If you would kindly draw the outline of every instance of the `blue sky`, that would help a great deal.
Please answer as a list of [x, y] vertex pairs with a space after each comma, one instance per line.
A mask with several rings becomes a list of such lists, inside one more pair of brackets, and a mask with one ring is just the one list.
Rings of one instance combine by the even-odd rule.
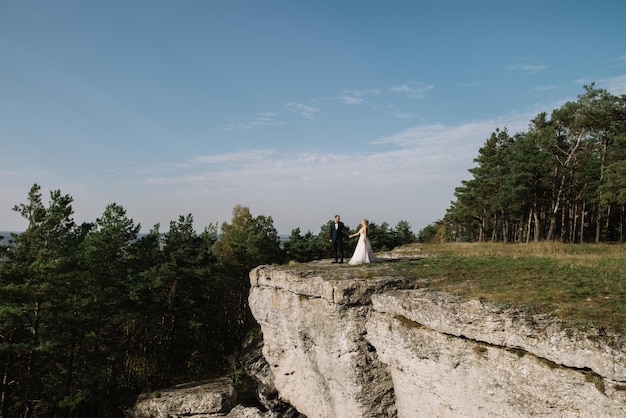
[[316, 233], [336, 212], [352, 228], [364, 217], [376, 223], [409, 221], [414, 233], [443, 216], [484, 141], [498, 128], [514, 133], [527, 130], [529, 121], [540, 112], [549, 112], [583, 93], [583, 86], [592, 82], [616, 95], [626, 94], [626, 2], [620, 1], [382, 1], [193, 0], [177, 1], [31, 1], [1, 0], [0, 11], [0, 230], [23, 230], [27, 224], [11, 207], [25, 202], [31, 185], [41, 184], [46, 203], [51, 189], [73, 196], [76, 222], [94, 221], [110, 202], [120, 204], [145, 232], [158, 222], [167, 231], [170, 221], [191, 213], [198, 232], [209, 224], [229, 222], [235, 204], [249, 207], [253, 215], [271, 215], [279, 233], [288, 234], [296, 227]]

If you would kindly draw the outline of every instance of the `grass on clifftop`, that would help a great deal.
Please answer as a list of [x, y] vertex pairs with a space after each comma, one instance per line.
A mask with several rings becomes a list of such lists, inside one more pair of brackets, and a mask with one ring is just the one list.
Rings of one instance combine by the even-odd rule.
[[626, 245], [594, 244], [583, 245], [548, 243], [513, 244], [484, 243], [456, 244], [415, 244], [411, 246], [414, 255], [421, 253], [426, 257], [394, 263], [394, 268], [408, 277], [427, 281], [428, 287], [458, 295], [465, 299], [476, 299], [493, 303], [503, 307], [514, 307], [529, 313], [548, 313], [556, 315], [570, 325], [584, 328], [590, 326], [626, 334]]

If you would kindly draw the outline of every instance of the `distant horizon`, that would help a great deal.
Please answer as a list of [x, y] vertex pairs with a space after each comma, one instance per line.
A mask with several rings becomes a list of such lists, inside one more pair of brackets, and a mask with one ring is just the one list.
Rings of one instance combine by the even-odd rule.
[[[11, 233], [22, 234], [26, 229], [22, 230], [0, 230], [0, 236], [4, 236], [5, 240], [11, 237]], [[281, 239], [290, 237], [292, 230], [287, 233], [276, 232]], [[144, 236], [150, 233], [150, 230], [142, 230], [136, 235], [140, 236]], [[347, 224], [346, 223], [346, 227], [354, 230], [358, 229], [359, 225], [357, 222], [354, 226]], [[317, 231], [310, 231], [313, 235], [318, 235], [321, 231], [322, 226], [321, 224]], [[197, 234], [201, 234], [205, 226], [201, 228], [193, 228]], [[309, 231], [300, 229], [300, 234], [304, 235]], [[167, 230], [161, 230], [160, 233], [162, 234], [167, 233], [169, 229]], [[389, 225], [390, 228], [395, 228], [397, 224]], [[417, 236], [418, 231], [411, 229]], [[217, 235], [220, 235], [219, 230]], [[332, 221], [329, 219], [328, 223]], [[379, 222], [375, 224], [380, 225]]]
[[[12, 238], [11, 233], [21, 234], [25, 231], [0, 231], [0, 244], [8, 244]], [[289, 240], [291, 234], [277, 234], [281, 243], [283, 243]], [[140, 232], [137, 237], [141, 237], [146, 235], [150, 232]], [[201, 233], [201, 231], [196, 231], [197, 234]], [[306, 232], [301, 233], [306, 235]]]

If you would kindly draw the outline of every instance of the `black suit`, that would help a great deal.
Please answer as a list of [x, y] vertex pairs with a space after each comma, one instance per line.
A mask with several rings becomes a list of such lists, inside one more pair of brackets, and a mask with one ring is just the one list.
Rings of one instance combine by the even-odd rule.
[[338, 222], [331, 222], [330, 227], [330, 238], [332, 242], [335, 262], [339, 259], [343, 264], [343, 237], [345, 229], [344, 223], [340, 221]]

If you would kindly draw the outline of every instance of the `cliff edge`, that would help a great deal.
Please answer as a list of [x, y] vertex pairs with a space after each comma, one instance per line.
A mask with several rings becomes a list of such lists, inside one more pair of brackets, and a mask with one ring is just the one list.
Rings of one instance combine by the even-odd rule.
[[259, 266], [251, 272], [250, 307], [263, 332], [263, 354], [269, 365], [279, 397], [309, 418], [402, 417], [518, 417], [522, 416], [599, 417], [626, 416], [626, 351], [621, 338], [607, 339], [597, 330], [567, 330], [554, 319], [543, 316], [528, 317], [512, 310], [505, 310], [476, 301], [462, 301], [452, 295], [425, 289], [420, 281], [394, 276], [391, 262], [358, 267], [333, 265], [322, 262], [290, 266]]

